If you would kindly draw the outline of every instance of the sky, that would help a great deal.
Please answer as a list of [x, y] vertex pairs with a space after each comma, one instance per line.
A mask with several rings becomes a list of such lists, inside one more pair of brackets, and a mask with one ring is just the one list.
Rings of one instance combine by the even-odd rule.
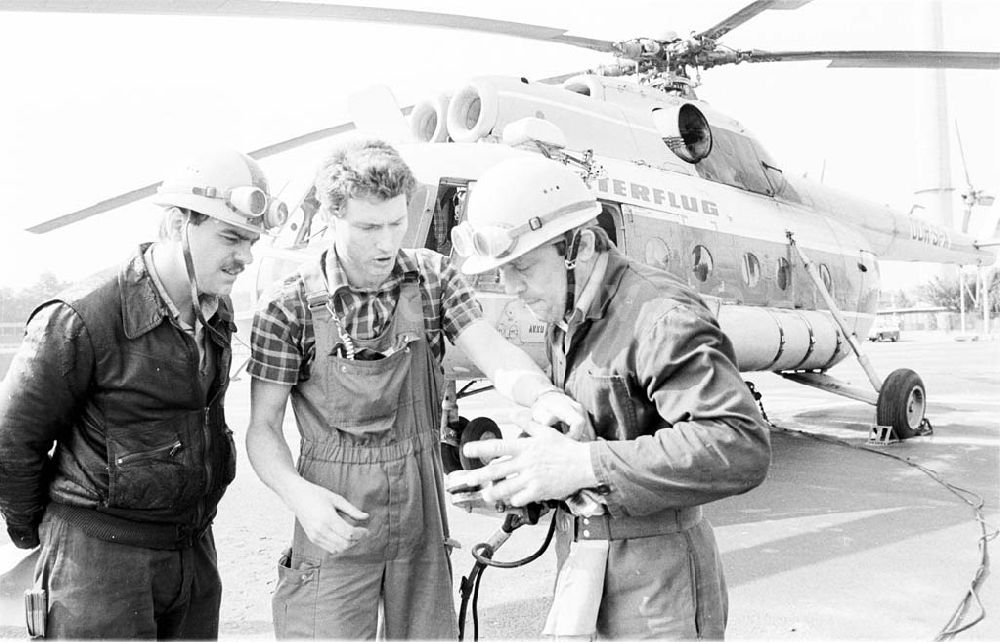
[[[46, 270], [69, 281], [123, 260], [138, 241], [153, 238], [158, 220], [157, 207], [142, 202], [45, 235], [28, 234], [23, 228], [157, 180], [195, 150], [222, 145], [249, 150], [349, 120], [346, 97], [375, 84], [389, 85], [401, 106], [455, 87], [474, 76], [498, 74], [539, 79], [612, 62], [608, 56], [571, 46], [441, 29], [326, 21], [0, 13], [0, 203], [0, 286], [25, 287]], [[916, 108], [927, 101], [928, 71], [829, 69], [824, 61], [731, 66], [703, 72], [699, 96], [751, 129], [787, 173], [808, 175], [874, 201], [909, 211], [925, 170], [920, 149], [929, 127], [959, 124], [970, 176], [975, 186], [1000, 195], [1000, 71], [948, 71], [949, 123], [923, 123]], [[722, 38], [730, 47], [778, 50], [928, 48], [930, 41], [921, 19], [927, 12], [926, 0], [815, 0], [796, 11], [765, 12]], [[575, 35], [612, 39], [701, 31], [740, 8], [750, 0], [656, 1], [611, 0], [385, 1], [364, 4], [458, 13], [565, 28]], [[944, 48], [1000, 51], [1000, 7], [991, 0], [944, 0]], [[324, 142], [264, 162], [275, 185], [311, 168]], [[909, 266], [883, 264], [883, 289], [909, 286], [930, 276]], [[965, 186], [957, 149], [953, 145], [954, 185]]]

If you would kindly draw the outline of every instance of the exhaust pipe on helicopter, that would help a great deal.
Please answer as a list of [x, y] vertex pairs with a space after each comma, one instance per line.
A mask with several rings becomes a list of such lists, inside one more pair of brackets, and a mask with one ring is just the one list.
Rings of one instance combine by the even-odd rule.
[[604, 100], [605, 96], [605, 90], [604, 86], [594, 75], [582, 74], [567, 79], [562, 85], [566, 90], [600, 100]]
[[456, 142], [474, 142], [491, 133], [497, 123], [499, 107], [499, 101], [496, 88], [485, 82], [474, 81], [457, 90], [449, 103], [447, 113], [447, 128], [449, 136]]
[[713, 142], [711, 128], [707, 119], [698, 107], [691, 103], [683, 102], [676, 105], [654, 109], [652, 113], [654, 123], [661, 135], [664, 143], [675, 155], [686, 162], [693, 164], [698, 162], [709, 155], [712, 149]]
[[450, 97], [445, 94], [441, 94], [434, 98], [425, 99], [416, 103], [410, 115], [410, 130], [416, 142], [444, 142], [448, 141], [447, 116]]

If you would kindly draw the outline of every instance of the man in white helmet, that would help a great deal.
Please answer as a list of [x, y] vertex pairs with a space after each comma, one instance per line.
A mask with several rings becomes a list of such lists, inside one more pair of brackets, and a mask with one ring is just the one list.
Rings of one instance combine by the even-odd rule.
[[266, 178], [256, 162], [242, 153], [224, 150], [201, 156], [161, 183], [155, 202], [164, 208], [159, 241], [143, 244], [117, 271], [104, 271], [38, 307], [29, 318], [25, 339], [4, 380], [0, 398], [0, 504], [12, 541], [20, 548], [42, 547], [35, 572], [36, 588], [44, 589], [48, 605], [35, 612], [49, 638], [217, 638], [221, 587], [211, 526], [218, 503], [235, 473], [236, 454], [222, 404], [229, 381], [233, 311], [229, 296], [236, 278], [252, 260], [251, 247], [266, 229], [285, 215], [281, 205], [271, 199]]
[[[484, 318], [472, 290], [445, 256], [426, 249], [400, 249], [408, 223], [408, 201], [416, 185], [412, 172], [396, 150], [382, 140], [355, 139], [335, 147], [317, 172], [316, 193], [332, 232], [329, 249], [263, 296], [251, 334], [252, 409], [247, 441], [249, 459], [262, 480], [277, 493], [297, 516], [291, 552], [279, 562], [279, 580], [273, 599], [275, 634], [280, 638], [374, 639], [380, 626], [388, 639], [454, 639], [457, 635], [448, 528], [439, 440], [444, 380], [441, 364], [446, 339], [459, 347], [504, 394], [527, 407], [542, 421], [561, 421], [578, 428], [585, 420], [581, 407], [555, 388], [527, 355], [504, 340]], [[296, 465], [283, 432], [284, 412], [290, 398], [302, 442]]]
[[668, 274], [631, 260], [616, 250], [594, 219], [602, 209], [577, 174], [555, 161], [534, 157], [506, 161], [485, 172], [471, 190], [466, 221], [452, 233], [456, 250], [468, 256], [462, 272], [478, 273], [499, 269], [507, 293], [518, 295], [539, 319], [548, 323], [547, 345], [554, 383], [583, 405], [590, 417], [594, 435], [566, 433], [534, 422], [526, 427], [527, 438], [473, 442], [463, 448], [468, 457], [509, 457], [465, 474], [464, 482], [484, 485], [484, 499], [519, 506], [542, 500], [569, 500], [556, 514], [559, 573], [545, 633], [561, 637], [664, 638], [721, 638], [725, 634], [727, 594], [715, 539], [700, 505], [749, 490], [764, 480], [770, 459], [769, 434], [736, 366], [733, 347], [699, 296]]

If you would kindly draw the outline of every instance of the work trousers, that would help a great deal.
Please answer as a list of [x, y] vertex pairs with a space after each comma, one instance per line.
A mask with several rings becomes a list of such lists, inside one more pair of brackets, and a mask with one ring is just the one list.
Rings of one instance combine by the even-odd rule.
[[47, 513], [41, 524], [41, 553], [35, 572], [36, 584], [46, 588], [48, 595], [47, 638], [217, 639], [221, 590], [214, 539], [210, 528], [191, 548], [180, 550], [157, 550], [124, 545], [91, 537], [75, 526], [56, 516]]

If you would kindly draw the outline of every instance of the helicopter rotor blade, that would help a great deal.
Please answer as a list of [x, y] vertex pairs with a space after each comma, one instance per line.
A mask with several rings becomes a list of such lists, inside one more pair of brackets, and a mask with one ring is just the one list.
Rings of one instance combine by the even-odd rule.
[[765, 11], [772, 10], [796, 10], [812, 0], [756, 0], [713, 26], [695, 35], [695, 39], [706, 38], [712, 40], [717, 40], [732, 30]]
[[[327, 138], [355, 129], [355, 123], [347, 122], [337, 126], [320, 129], [263, 147], [247, 153], [254, 159], [259, 160]], [[401, 109], [403, 115], [408, 115], [412, 109], [412, 105]]]
[[5, 0], [0, 6], [0, 11], [143, 15], [172, 15], [226, 17], [273, 18], [351, 21], [398, 24], [455, 29], [504, 35], [542, 41], [557, 42], [604, 52], [615, 52], [615, 44], [611, 41], [568, 35], [566, 30], [552, 27], [463, 15], [378, 7], [288, 1], [260, 0], [229, 0], [223, 3], [216, 0], [146, 0], [142, 2], [131, 0], [50, 0], [44, 3], [37, 0]]
[[[104, 200], [79, 210], [46, 220], [27, 228], [28, 232], [43, 234], [134, 203], [154, 195], [161, 182], [156, 182]], [[259, 160], [352, 130], [356, 127], [352, 121], [337, 126], [317, 130], [263, 147], [248, 153], [252, 158]], [[404, 115], [411, 113], [412, 105], [401, 110]]]
[[948, 68], [971, 69], [1000, 69], [1000, 53], [991, 52], [943, 51], [915, 50], [862, 50], [818, 51], [776, 51], [753, 50], [738, 53], [739, 62], [779, 62], [821, 60], [831, 60], [829, 67], [886, 68]]
[[955, 122], [955, 131], [964, 173], [967, 185], [967, 190], [960, 195], [965, 206], [960, 231], [963, 233], [968, 233], [972, 210], [975, 200], [976, 193], [971, 182], [969, 174], [957, 120]]
[[[410, 10], [297, 1], [251, 0], [148, 0], [137, 2], [129, 0], [2, 0], [0, 11], [146, 15], [190, 15], [199, 16], [338, 20], [398, 24], [466, 30], [566, 44], [619, 55], [628, 50], [625, 43], [569, 35], [565, 29], [469, 16]], [[672, 59], [676, 64], [706, 68], [730, 63], [817, 60], [830, 60], [830, 67], [943, 68], [1000, 69], [1000, 53], [947, 51], [781, 51], [716, 49], [714, 41], [764, 11], [797, 9], [812, 0], [756, 0], [692, 39], [706, 41], [702, 47], [697, 42], [688, 52], [674, 52]], [[32, 226], [29, 231], [43, 233], [140, 200], [154, 194], [159, 184], [154, 183], [100, 202], [83, 209]], [[340, 126], [318, 130], [267, 146], [250, 153], [253, 158], [261, 159], [353, 129], [353, 122]], [[537, 82], [558, 84], [577, 73], [543, 79]]]
[[971, 179], [969, 173], [959, 128], [957, 120], [956, 119], [955, 126], [956, 136], [966, 182], [970, 192], [973, 190]]
[[76, 223], [96, 215], [122, 207], [154, 195], [161, 182], [156, 182], [99, 202], [83, 209], [56, 217], [26, 228], [26, 231], [38, 234], [46, 233], [62, 227]]

